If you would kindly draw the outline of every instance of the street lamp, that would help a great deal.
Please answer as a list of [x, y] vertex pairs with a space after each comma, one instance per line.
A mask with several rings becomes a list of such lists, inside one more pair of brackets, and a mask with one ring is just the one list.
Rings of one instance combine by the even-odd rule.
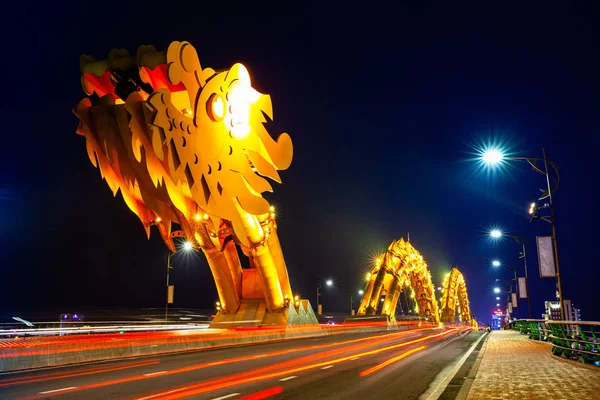
[[[504, 266], [512, 271], [514, 276], [515, 288], [515, 292], [513, 293], [517, 294], [518, 293], [517, 280], [517, 267], [507, 264], [503, 264], [498, 261], [499, 260], [494, 260], [492, 263], [493, 266], [496, 267]], [[520, 311], [517, 302], [517, 317], [520, 318]], [[510, 285], [511, 289], [512, 292], [512, 285]]]
[[361, 297], [364, 293], [364, 290], [359, 290], [358, 293]]
[[[527, 249], [529, 246], [529, 240], [523, 235], [507, 235], [514, 239], [517, 243], [522, 246], [522, 252], [520, 252], [519, 258], [523, 258], [524, 261], [525, 279], [526, 290], [528, 307], [528, 315], [531, 320], [531, 294], [529, 288], [528, 276], [527, 257]], [[500, 230], [496, 229], [491, 231], [490, 232], [490, 236], [496, 239], [501, 237], [504, 235]], [[498, 231], [501, 232], [500, 236], [495, 236], [494, 231]]]
[[[555, 274], [557, 279], [561, 315], [561, 319], [565, 320], [565, 313], [563, 300], [563, 296], [557, 240], [555, 219], [552, 195], [559, 187], [560, 177], [558, 166], [553, 162], [547, 159], [544, 147], [542, 150], [543, 158], [505, 156], [500, 149], [487, 149], [481, 153], [481, 161], [488, 166], [493, 167], [501, 165], [505, 160], [526, 161], [530, 164], [535, 172], [545, 175], [547, 188], [542, 190], [542, 195], [538, 200], [548, 199], [548, 203], [542, 207], [550, 209], [550, 217], [537, 217], [537, 207], [534, 203], [530, 208], [530, 214], [534, 214], [532, 221], [535, 219], [541, 219], [552, 224], [552, 232], [554, 256], [556, 268]], [[550, 175], [548, 166], [551, 166], [555, 173], [556, 177]], [[538, 167], [538, 162], [542, 163], [544, 167]], [[551, 179], [555, 187], [551, 188]], [[528, 291], [528, 300], [529, 298], [529, 289]]]
[[501, 289], [497, 287], [494, 287], [494, 293], [498, 294], [499, 293], [501, 292]]
[[320, 294], [321, 296], [320, 290], [325, 287], [329, 287], [333, 286], [333, 280], [329, 279], [328, 278], [325, 282], [317, 285], [317, 291], [316, 289], [317, 297], [317, 310], [318, 314], [322, 314], [322, 308], [320, 305]]
[[[168, 324], [168, 305], [173, 302], [173, 297], [174, 287], [170, 283], [170, 270], [173, 268], [171, 264], [171, 257], [172, 253], [169, 249], [167, 259], [166, 284], [166, 293], [165, 316], [165, 323]], [[193, 244], [189, 241], [185, 241], [182, 247], [182, 249], [186, 252], [193, 250]]]
[[502, 237], [503, 234], [501, 230], [497, 229], [492, 229], [490, 232], [490, 236], [494, 239], [498, 239], [498, 238]]

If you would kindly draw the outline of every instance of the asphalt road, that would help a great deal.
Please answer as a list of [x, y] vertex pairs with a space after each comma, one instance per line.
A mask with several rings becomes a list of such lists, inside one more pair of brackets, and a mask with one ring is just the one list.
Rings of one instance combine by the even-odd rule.
[[235, 347], [224, 349], [121, 360], [19, 373], [0, 375], [0, 399], [168, 399], [172, 398], [215, 399], [380, 399], [384, 398], [405, 399], [416, 399], [438, 387], [453, 366], [482, 334], [476, 332], [472, 333], [435, 329], [414, 331], [350, 334]]

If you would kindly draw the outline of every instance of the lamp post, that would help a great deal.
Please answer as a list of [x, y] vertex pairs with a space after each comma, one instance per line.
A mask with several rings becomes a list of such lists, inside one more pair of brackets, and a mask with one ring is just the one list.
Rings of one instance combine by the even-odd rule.
[[317, 310], [318, 314], [322, 314], [322, 307], [320, 307], [320, 297], [321, 295], [320, 290], [325, 287], [330, 287], [333, 285], [333, 281], [330, 279], [328, 279], [323, 283], [318, 284], [316, 289], [317, 299]]
[[[512, 294], [512, 284], [510, 280], [503, 280], [496, 278], [495, 281], [497, 283], [501, 283], [503, 282], [505, 286], [503, 291], [500, 287], [496, 286], [494, 288], [494, 293], [497, 294], [503, 293], [507, 294], [507, 304], [512, 302], [511, 296]], [[514, 309], [513, 312], [514, 314]]]
[[[171, 262], [171, 258], [172, 252], [168, 251], [167, 261], [166, 280], [166, 293], [165, 316], [165, 323], [168, 324], [168, 307], [169, 303], [172, 303], [172, 297], [173, 292], [170, 289], [170, 272], [172, 268]], [[187, 252], [193, 249], [192, 242], [186, 241], [183, 245], [183, 250]]]
[[[507, 264], [502, 264], [499, 260], [495, 260], [491, 262], [493, 266], [496, 267], [504, 266], [513, 272], [515, 285], [515, 291], [514, 293], [518, 295], [517, 276], [517, 267]], [[520, 310], [518, 306], [518, 297], [517, 298], [517, 316], [520, 320]], [[512, 285], [510, 285], [511, 287], [511, 294], [512, 292]]]
[[[529, 245], [529, 240], [523, 235], [505, 235], [500, 229], [497, 228], [490, 230], [489, 234], [492, 239], [499, 239], [504, 236], [509, 236], [513, 238], [518, 244], [522, 246], [522, 251], [519, 258], [523, 258], [524, 262], [525, 278], [526, 289], [528, 308], [528, 316], [531, 320], [531, 294], [529, 288], [528, 274], [527, 259], [527, 248]], [[496, 267], [500, 265], [494, 265]]]
[[[564, 320], [565, 316], [559, 258], [556, 231], [555, 219], [552, 194], [557, 190], [560, 180], [559, 168], [555, 163], [547, 159], [544, 147], [542, 150], [543, 158], [505, 156], [502, 151], [495, 149], [490, 149], [486, 150], [481, 153], [481, 159], [484, 164], [491, 166], [497, 166], [503, 164], [504, 160], [527, 161], [532, 167], [535, 172], [545, 175], [547, 189], [542, 189], [542, 195], [538, 200], [548, 199], [548, 204], [547, 206], [550, 210], [550, 217], [543, 217], [539, 218], [552, 224], [552, 233], [554, 258], [556, 269], [555, 273], [558, 287], [561, 319]], [[549, 172], [549, 164], [553, 169], [557, 178], [551, 177]], [[538, 162], [543, 163], [543, 169], [537, 166]], [[537, 209], [534, 203], [530, 213]], [[551, 187], [550, 179], [554, 184], [554, 188]], [[532, 221], [538, 217], [534, 215]]]

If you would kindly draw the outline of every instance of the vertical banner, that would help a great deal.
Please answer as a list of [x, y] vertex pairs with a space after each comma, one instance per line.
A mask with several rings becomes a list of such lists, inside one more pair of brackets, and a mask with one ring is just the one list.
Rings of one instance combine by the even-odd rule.
[[514, 307], [518, 307], [517, 293], [516, 295], [516, 293], [512, 293], [512, 306]]
[[535, 238], [537, 242], [538, 257], [540, 273], [540, 278], [556, 278], [556, 273], [553, 240], [552, 236], [539, 236]]
[[168, 288], [168, 300], [167, 300], [169, 304], [173, 304], [174, 300], [174, 285], [169, 285]]
[[519, 277], [518, 280], [519, 294], [519, 298], [528, 298], [527, 287], [526, 277]]
[[512, 302], [510, 303], [508, 303], [508, 314], [512, 314], [513, 312]]

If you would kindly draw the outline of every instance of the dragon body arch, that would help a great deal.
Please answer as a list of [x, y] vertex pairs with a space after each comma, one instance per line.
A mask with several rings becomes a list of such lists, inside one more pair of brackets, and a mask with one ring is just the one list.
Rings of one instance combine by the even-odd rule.
[[[432, 323], [439, 323], [439, 317], [438, 306], [430, 272], [422, 256], [410, 243], [401, 238], [392, 242], [385, 253], [378, 257], [370, 274], [370, 279], [359, 307], [357, 315], [374, 315], [378, 313], [389, 316], [391, 319], [395, 319], [395, 312], [401, 290], [405, 287], [410, 287], [413, 291], [417, 306], [417, 311], [421, 316], [425, 317]], [[380, 309], [381, 297], [385, 297]]]
[[445, 275], [442, 290], [442, 295], [440, 303], [441, 321], [447, 323], [451, 323], [455, 322], [457, 313], [461, 322], [471, 323], [472, 321], [467, 290], [465, 280], [463, 274], [454, 266], [449, 273]]

